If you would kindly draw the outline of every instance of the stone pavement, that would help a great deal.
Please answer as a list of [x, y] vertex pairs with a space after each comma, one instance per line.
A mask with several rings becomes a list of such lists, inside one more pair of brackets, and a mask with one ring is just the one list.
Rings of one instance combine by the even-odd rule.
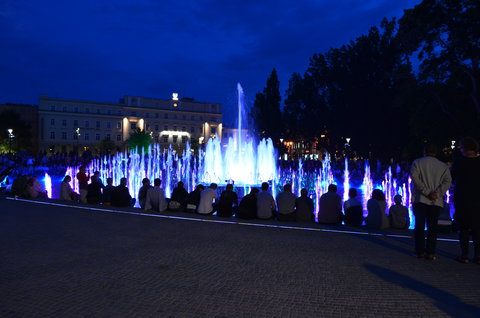
[[[408, 238], [252, 226], [104, 212], [74, 207], [53, 206], [0, 198], [0, 317], [408, 317], [480, 317], [480, 266], [473, 264], [463, 265], [452, 260], [459, 251], [458, 242], [438, 241], [438, 261], [420, 261], [412, 256], [413, 240]], [[272, 222], [252, 222], [254, 223], [297, 226], [299, 224]], [[178, 213], [165, 215], [197, 218], [201, 217]], [[310, 225], [314, 229], [348, 229], [344, 227], [332, 228]], [[406, 235], [411, 232], [385, 232]]]

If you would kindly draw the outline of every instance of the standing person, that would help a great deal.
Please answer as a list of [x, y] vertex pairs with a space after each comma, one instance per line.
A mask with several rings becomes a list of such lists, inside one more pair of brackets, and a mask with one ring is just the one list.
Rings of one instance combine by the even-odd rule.
[[162, 212], [166, 210], [168, 205], [166, 200], [164, 191], [161, 187], [161, 179], [157, 177], [154, 181], [154, 188], [150, 187], [147, 192], [146, 197], [144, 209], [145, 211], [152, 210], [159, 212]]
[[[437, 149], [434, 144], [427, 144], [424, 157], [415, 160], [412, 165], [411, 174], [414, 189], [413, 208], [413, 212], [415, 216], [415, 225], [414, 234], [417, 258], [421, 259], [434, 260], [437, 259], [435, 255], [437, 236], [437, 228], [438, 218], [443, 205], [443, 197], [445, 193], [449, 188], [451, 184], [451, 175], [448, 166], [436, 158]], [[427, 226], [427, 237], [425, 246], [425, 222]]]
[[83, 203], [87, 203], [87, 199], [86, 198], [88, 191], [88, 182], [90, 178], [90, 176], [85, 173], [86, 168], [84, 167], [86, 166], [80, 166], [79, 171], [76, 176], [78, 182], [80, 195], [80, 202]]
[[314, 205], [313, 200], [309, 197], [308, 196], [308, 192], [306, 188], [302, 188], [304, 189], [301, 189], [301, 195], [300, 197], [296, 199], [295, 205], [296, 209], [296, 221], [305, 222], [314, 222]]
[[342, 207], [342, 201], [341, 197], [337, 193], [337, 186], [334, 184], [330, 184], [328, 187], [328, 192], [321, 196], [319, 202], [318, 223], [327, 224], [340, 224], [343, 218]]
[[217, 216], [222, 217], [230, 217], [235, 214], [238, 210], [238, 198], [237, 194], [233, 190], [233, 184], [227, 184], [225, 191], [222, 192], [217, 206], [218, 212], [217, 211]]
[[295, 205], [297, 197], [292, 193], [292, 184], [284, 184], [284, 191], [278, 194], [276, 199], [278, 210], [277, 218], [281, 221], [295, 221], [296, 219]]
[[480, 265], [480, 198], [479, 194], [480, 170], [480, 157], [478, 154], [478, 144], [474, 138], [466, 137], [460, 141], [460, 149], [463, 156], [454, 161], [451, 171], [453, 182], [455, 186], [454, 191], [455, 220], [459, 231], [459, 239], [461, 250], [461, 256], [456, 259], [462, 263], [469, 263], [469, 237], [472, 236], [474, 248], [474, 255], [473, 262]]
[[268, 192], [269, 186], [268, 182], [264, 182], [261, 186], [261, 192], [257, 196], [257, 219], [270, 219], [274, 218], [275, 214], [276, 206], [275, 201], [272, 195]]
[[217, 184], [213, 183], [211, 183], [209, 187], [201, 192], [200, 195], [200, 201], [197, 209], [197, 213], [207, 215], [212, 215], [216, 210], [216, 206], [213, 202], [217, 200], [217, 195], [216, 191], [217, 187]]

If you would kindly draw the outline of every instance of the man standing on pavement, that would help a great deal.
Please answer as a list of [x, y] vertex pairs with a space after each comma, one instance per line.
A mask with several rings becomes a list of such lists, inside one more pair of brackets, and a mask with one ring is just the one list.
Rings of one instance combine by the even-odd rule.
[[[434, 260], [436, 259], [435, 253], [437, 237], [437, 225], [439, 215], [443, 206], [443, 199], [445, 192], [451, 187], [451, 177], [449, 169], [447, 165], [436, 158], [437, 150], [435, 144], [428, 144], [425, 149], [425, 157], [415, 160], [412, 165], [411, 172], [411, 176], [414, 187], [413, 212], [415, 216], [415, 225], [414, 234], [417, 258], [421, 259]], [[427, 238], [425, 247], [425, 221], [427, 228]]]

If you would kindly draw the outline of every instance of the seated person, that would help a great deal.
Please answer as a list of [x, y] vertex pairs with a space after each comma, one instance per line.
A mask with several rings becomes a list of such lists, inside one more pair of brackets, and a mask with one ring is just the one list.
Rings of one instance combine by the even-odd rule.
[[319, 202], [318, 223], [325, 224], [340, 224], [343, 218], [342, 207], [342, 201], [341, 197], [337, 193], [337, 186], [331, 183], [328, 187], [328, 192], [321, 196]]
[[36, 199], [48, 199], [48, 195], [46, 191], [42, 189], [40, 185], [36, 176], [34, 176], [28, 180], [26, 190], [27, 193], [29, 198]]
[[86, 197], [87, 203], [92, 204], [98, 204], [102, 203], [102, 189], [103, 185], [98, 181], [98, 177], [94, 175], [91, 178], [91, 182], [92, 183], [88, 184]]
[[362, 203], [357, 199], [358, 191], [354, 188], [349, 188], [349, 199], [344, 202], [345, 223], [348, 225], [357, 226], [361, 226], [363, 222], [363, 210]]
[[205, 215], [212, 215], [216, 210], [216, 205], [215, 203], [217, 199], [217, 195], [216, 191], [217, 187], [217, 184], [213, 183], [211, 183], [209, 187], [201, 192], [200, 197], [200, 201], [197, 209], [197, 213]]
[[372, 198], [368, 200], [367, 205], [368, 214], [366, 218], [365, 217], [366, 226], [371, 228], [378, 229], [385, 229], [389, 227], [389, 222], [388, 218], [386, 214], [386, 205], [385, 196], [383, 192], [379, 189], [375, 189], [372, 193]]
[[397, 194], [394, 198], [395, 205], [392, 205], [389, 210], [389, 216], [390, 224], [391, 228], [398, 229], [408, 229], [410, 224], [410, 220], [409, 215], [408, 208], [402, 204], [402, 196]]
[[244, 219], [254, 219], [256, 215], [257, 203], [257, 196], [259, 192], [259, 189], [255, 187], [251, 189], [250, 193], [243, 197], [239, 204], [238, 211], [235, 215], [239, 218]]
[[177, 185], [173, 190], [169, 204], [169, 210], [174, 211], [184, 211], [186, 204], [188, 193], [186, 189], [184, 187], [184, 183], [180, 180]]
[[284, 184], [284, 191], [278, 194], [276, 199], [278, 210], [277, 218], [281, 221], [295, 221], [296, 218], [295, 211], [296, 196], [292, 192], [292, 188], [291, 184]]
[[187, 212], [194, 213], [196, 212], [200, 201], [200, 195], [203, 190], [204, 190], [204, 186], [202, 184], [198, 184], [195, 189], [195, 190], [190, 193], [187, 197], [187, 203], [185, 211]]
[[71, 178], [68, 174], [67, 177], [66, 175], [61, 183], [60, 190], [60, 200], [67, 201], [74, 201], [78, 200], [79, 196], [79, 195], [74, 192], [70, 185], [71, 179]]
[[276, 213], [276, 206], [275, 201], [272, 195], [268, 192], [269, 186], [268, 182], [264, 182], [261, 186], [262, 191], [258, 193], [257, 198], [257, 218], [265, 220], [273, 219]]
[[237, 194], [233, 191], [233, 184], [227, 184], [226, 189], [226, 190], [222, 192], [217, 206], [217, 216], [222, 217], [230, 217], [236, 213], [238, 209], [238, 198]]
[[27, 186], [27, 183], [29, 179], [26, 175], [19, 174], [17, 178], [13, 181], [11, 188], [11, 191], [13, 195], [22, 198], [27, 196], [26, 190]]
[[127, 182], [127, 180], [124, 176], [120, 181], [120, 185], [119, 185], [113, 189], [111, 197], [111, 205], [115, 207], [131, 207], [135, 204], [135, 199], [131, 197], [131, 196], [127, 187], [126, 188]]
[[115, 187], [113, 185], [113, 179], [111, 178], [107, 178], [107, 184], [103, 190], [103, 205], [110, 206], [111, 204], [111, 199], [112, 193]]
[[154, 181], [154, 187], [149, 189], [147, 193], [144, 210], [146, 211], [151, 210], [155, 211], [160, 212], [166, 211], [168, 206], [166, 200], [164, 191], [161, 187], [161, 179], [157, 178]]
[[295, 203], [296, 213], [296, 221], [303, 222], [314, 222], [315, 215], [314, 214], [314, 205], [313, 200], [309, 197], [308, 196], [308, 192], [306, 188], [302, 188], [304, 189], [301, 189], [301, 195], [300, 197], [296, 199]]
[[151, 184], [150, 186], [150, 181], [148, 178], [144, 178], [142, 181], [142, 185], [139, 190], [138, 197], [140, 207], [143, 211], [145, 209], [145, 205], [147, 193], [148, 190], [152, 188]]

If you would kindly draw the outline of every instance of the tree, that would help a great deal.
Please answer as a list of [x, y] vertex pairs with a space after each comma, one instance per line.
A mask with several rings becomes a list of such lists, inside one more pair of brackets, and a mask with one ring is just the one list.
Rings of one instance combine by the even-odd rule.
[[453, 134], [480, 134], [480, 94], [479, 90], [480, 78], [480, 2], [476, 0], [425, 0], [412, 9], [406, 10], [403, 17], [399, 21], [400, 26], [398, 36], [406, 58], [412, 56], [420, 61], [418, 77], [423, 91], [429, 97], [428, 104], [435, 104], [435, 111], [447, 116], [453, 124]]
[[135, 131], [130, 134], [130, 138], [127, 141], [128, 145], [130, 149], [138, 149], [139, 152], [147, 152], [149, 147], [151, 143], [151, 135], [143, 130], [140, 130], [138, 127]]
[[6, 110], [0, 113], [0, 142], [3, 152], [8, 152], [10, 147], [10, 142], [9, 138], [8, 129], [13, 129], [13, 133], [15, 137], [12, 140], [11, 147], [12, 145], [12, 151], [20, 151], [30, 149], [32, 145], [32, 141], [33, 137], [31, 133], [31, 127], [25, 121], [21, 120], [19, 113], [13, 110]]
[[101, 141], [96, 145], [96, 148], [99, 152], [104, 153], [110, 153], [116, 150], [116, 143], [109, 139], [105, 139]]
[[280, 109], [281, 96], [279, 90], [279, 82], [276, 70], [274, 68], [267, 81], [263, 93], [257, 93], [255, 101], [250, 114], [257, 131], [261, 137], [271, 137], [276, 143], [282, 132], [282, 117]]

